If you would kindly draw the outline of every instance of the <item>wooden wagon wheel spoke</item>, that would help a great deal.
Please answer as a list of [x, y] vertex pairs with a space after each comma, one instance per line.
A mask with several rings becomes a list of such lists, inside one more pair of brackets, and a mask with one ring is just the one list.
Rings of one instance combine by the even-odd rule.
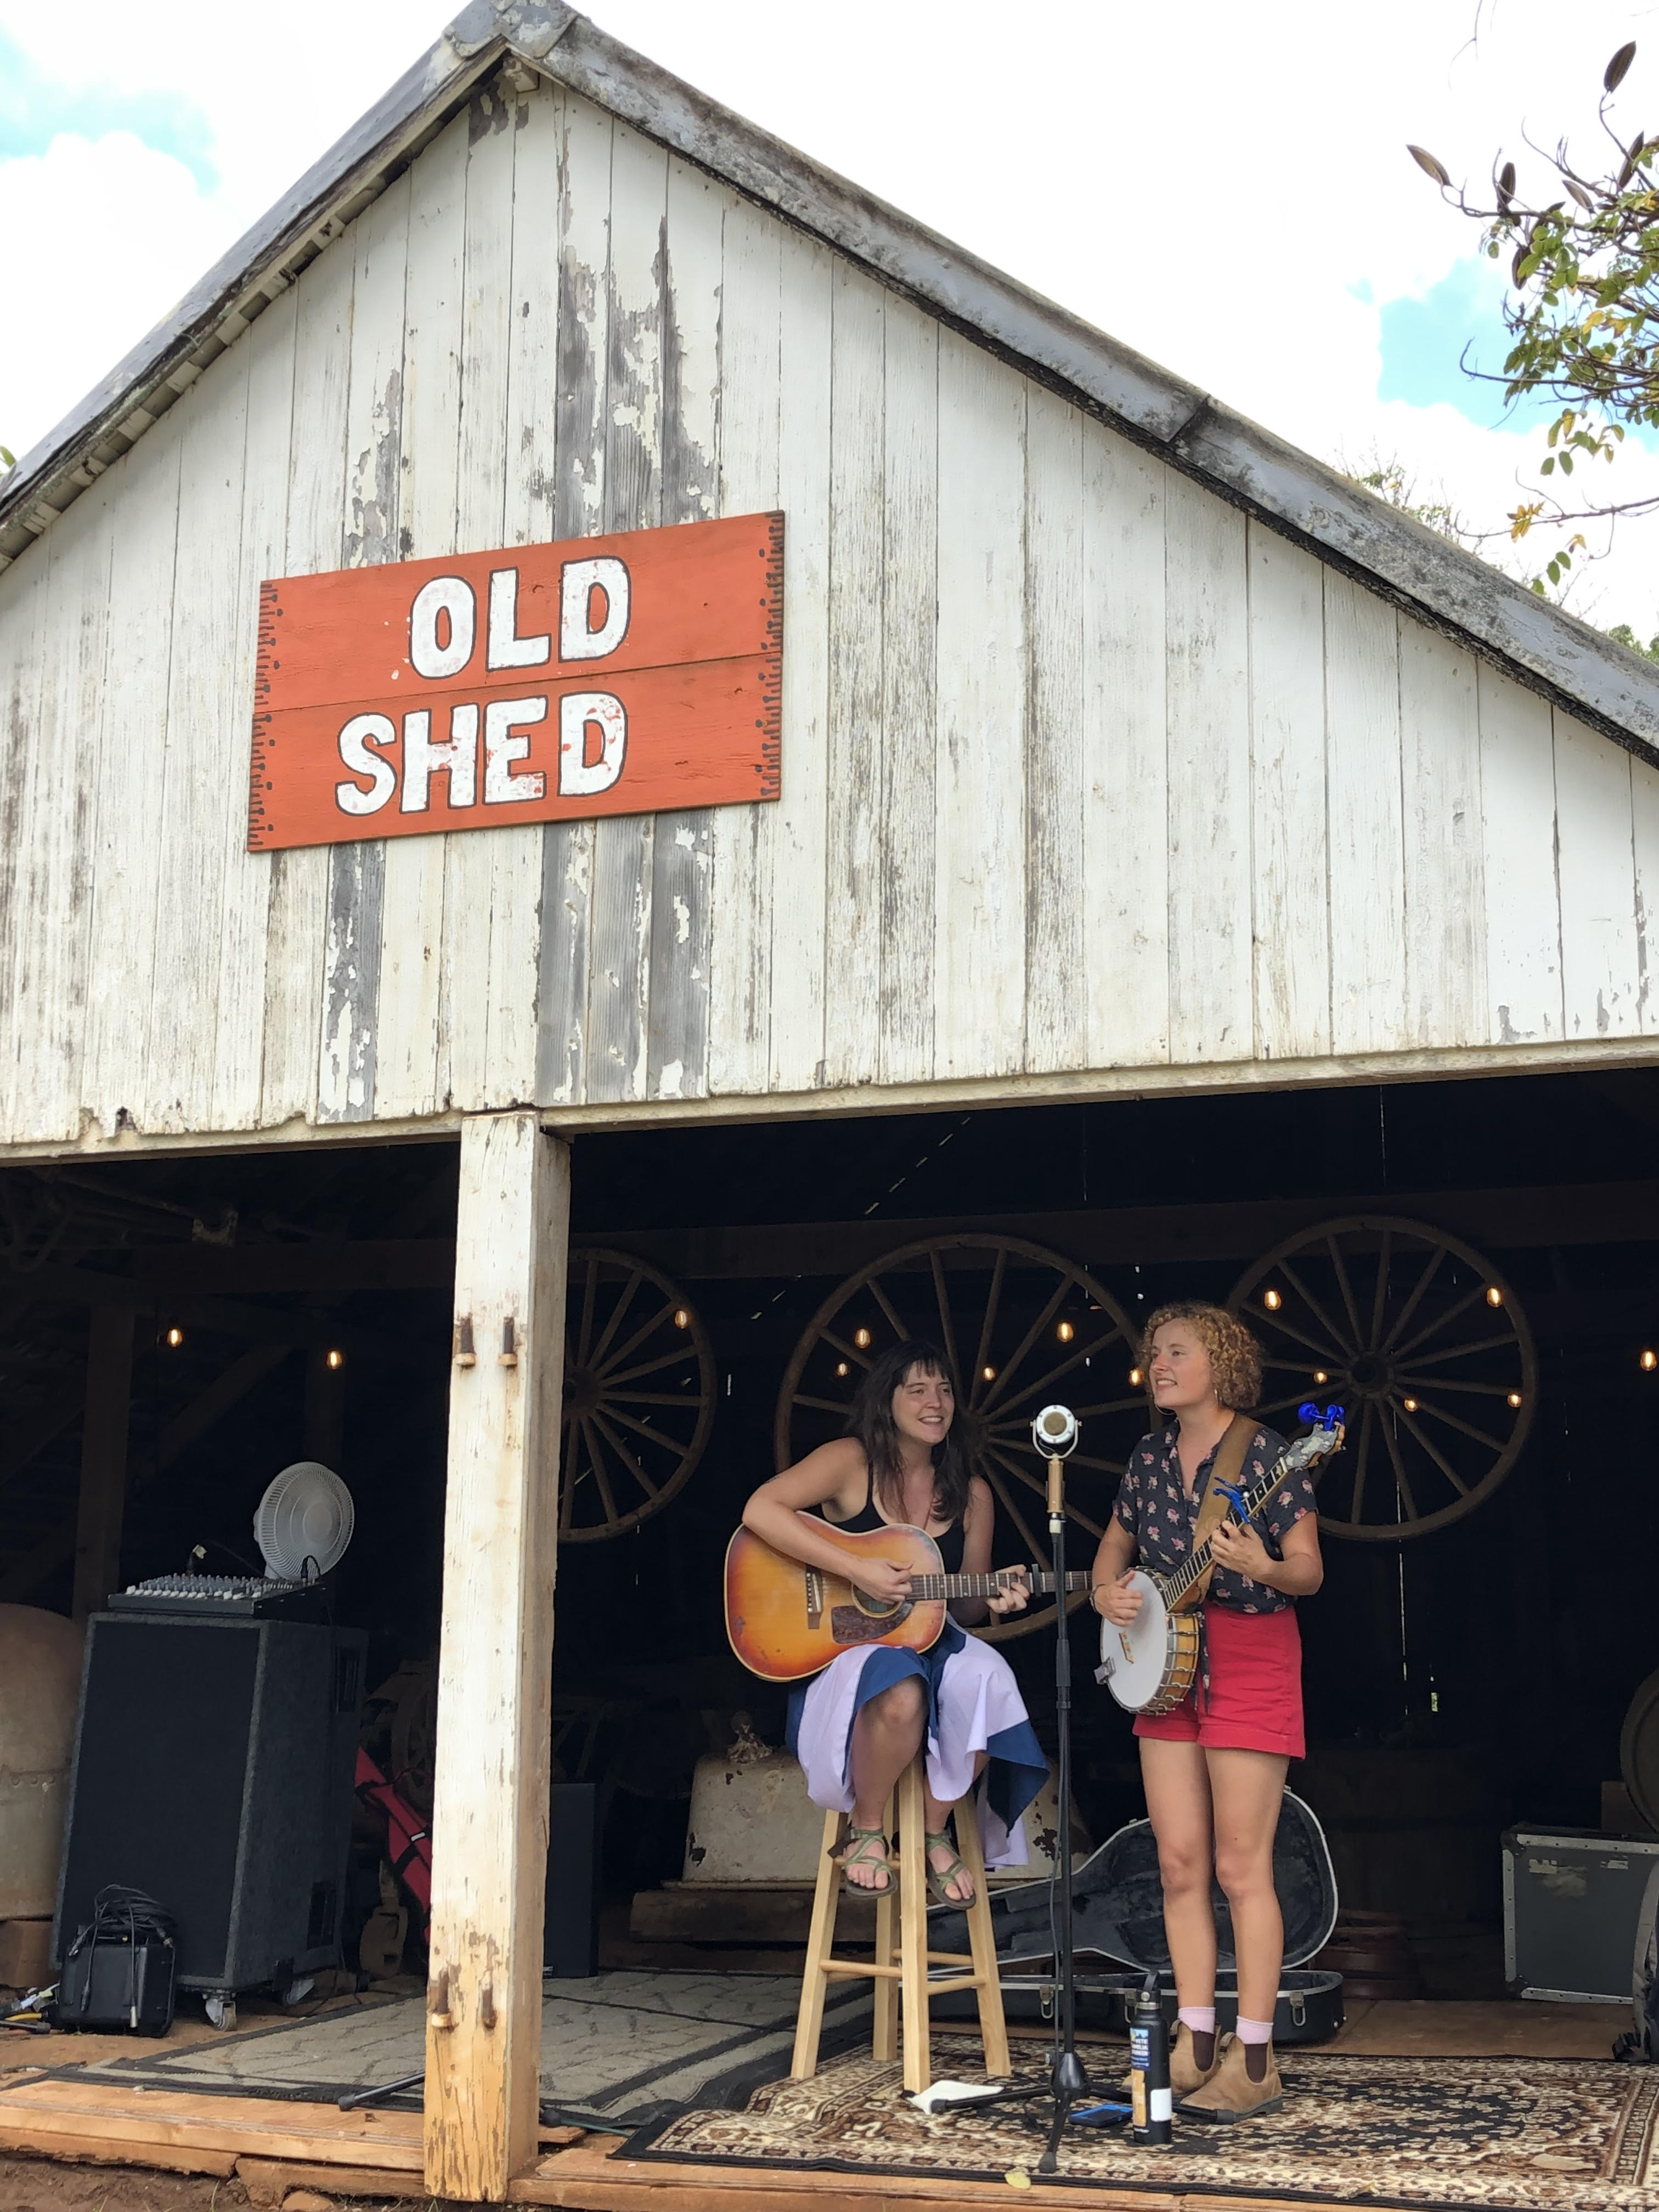
[[[798, 1340], [780, 1392], [775, 1429], [775, 1464], [788, 1467], [819, 1444], [843, 1433], [863, 1362], [854, 1367], [854, 1351], [874, 1359], [904, 1340], [936, 1340], [953, 1364], [973, 1352], [973, 1370], [957, 1370], [965, 1408], [975, 1415], [975, 1468], [990, 1484], [1000, 1509], [993, 1564], [1002, 1565], [1017, 1540], [1034, 1559], [1044, 1554], [1042, 1519], [1031, 1502], [1047, 1497], [1043, 1469], [1030, 1447], [1030, 1415], [1072, 1386], [1088, 1401], [1074, 1410], [1085, 1423], [1083, 1447], [1068, 1462], [1067, 1517], [1079, 1541], [1092, 1548], [1112, 1505], [1125, 1460], [1148, 1423], [1141, 1394], [1116, 1395], [1118, 1369], [1085, 1376], [1085, 1361], [1109, 1360], [1134, 1339], [1132, 1325], [1105, 1287], [1075, 1262], [1040, 1245], [994, 1232], [963, 1231], [900, 1246], [849, 1277], [826, 1297]], [[1024, 1634], [1054, 1619], [1048, 1599], [982, 1632], [996, 1639]], [[872, 1332], [871, 1345], [848, 1345], [856, 1329]]]
[[[1398, 1541], [1445, 1527], [1480, 1504], [1508, 1474], [1528, 1436], [1538, 1387], [1536, 1355], [1523, 1312], [1486, 1257], [1434, 1224], [1378, 1214], [1340, 1218], [1298, 1231], [1244, 1273], [1229, 1300], [1233, 1311], [1247, 1313], [1279, 1391], [1302, 1376], [1319, 1389], [1322, 1369], [1346, 1406], [1352, 1468], [1344, 1514], [1342, 1477], [1333, 1472], [1320, 1488], [1321, 1526], [1328, 1534], [1361, 1540]], [[1320, 1344], [1338, 1313], [1346, 1315], [1355, 1348], [1338, 1357]], [[1387, 1487], [1370, 1474], [1379, 1431], [1393, 1481]], [[1454, 1410], [1463, 1397], [1476, 1398], [1474, 1420]], [[1287, 1402], [1275, 1396], [1264, 1413]]]
[[1358, 1348], [1358, 1345], [1349, 1346], [1339, 1328], [1325, 1311], [1322, 1304], [1309, 1290], [1286, 1260], [1280, 1263], [1280, 1272], [1300, 1297], [1329, 1338], [1341, 1347], [1347, 1357], [1352, 1357]]
[[596, 1247], [573, 1249], [569, 1268], [583, 1289], [568, 1310], [558, 1524], [562, 1544], [604, 1540], [639, 1525], [665, 1505], [688, 1480], [702, 1456], [713, 1423], [715, 1382], [713, 1358], [701, 1321], [676, 1285], [638, 1256]]
[[624, 1440], [617, 1435], [611, 1422], [604, 1413], [597, 1410], [592, 1418], [593, 1425], [613, 1451], [634, 1475], [647, 1496], [654, 1499], [658, 1494], [659, 1487], [647, 1474], [637, 1455], [629, 1449]]
[[1431, 1251], [1426, 1265], [1386, 1336], [1374, 1349], [1385, 1352], [1392, 1351], [1399, 1334], [1409, 1322], [1446, 1256], [1444, 1249], [1437, 1245]]
[[1414, 1437], [1460, 1495], [1468, 1496], [1468, 1486], [1431, 1440], [1425, 1433], [1409, 1409], [1402, 1405], [1398, 1407], [1399, 1416]]

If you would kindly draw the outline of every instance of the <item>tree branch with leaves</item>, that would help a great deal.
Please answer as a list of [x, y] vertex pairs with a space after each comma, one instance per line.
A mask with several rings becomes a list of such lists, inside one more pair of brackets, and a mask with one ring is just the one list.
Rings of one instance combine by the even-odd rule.
[[[1564, 137], [1552, 152], [1526, 142], [1553, 173], [1545, 198], [1522, 195], [1512, 159], [1493, 167], [1491, 203], [1471, 198], [1434, 155], [1414, 144], [1407, 149], [1452, 206], [1482, 226], [1484, 250], [1491, 259], [1508, 257], [1510, 290], [1502, 312], [1511, 344], [1501, 374], [1464, 366], [1468, 374], [1503, 386], [1506, 404], [1538, 395], [1563, 403], [1547, 429], [1539, 473], [1549, 486], [1511, 512], [1508, 535], [1519, 541], [1540, 521], [1553, 526], [1645, 514], [1659, 507], [1659, 494], [1602, 501], [1575, 483], [1576, 499], [1559, 488], [1582, 465], [1613, 461], [1630, 427], [1659, 428], [1659, 143], [1639, 130], [1626, 143], [1612, 120], [1613, 99], [1636, 57], [1632, 41], [1615, 52], [1604, 70], [1597, 119], [1610, 151], [1600, 172], [1576, 162]], [[1552, 556], [1545, 574], [1557, 584], [1585, 541], [1580, 533]]]

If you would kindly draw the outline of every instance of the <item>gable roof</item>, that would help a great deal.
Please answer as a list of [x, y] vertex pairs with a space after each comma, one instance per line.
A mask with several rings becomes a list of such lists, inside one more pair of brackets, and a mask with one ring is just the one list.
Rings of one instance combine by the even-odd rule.
[[1637, 754], [1659, 765], [1659, 668], [1017, 281], [758, 129], [612, 38], [561, 0], [470, 0], [437, 42], [0, 483], [0, 568], [9, 563], [58, 518], [403, 170], [499, 64], [516, 63], [569, 88], [859, 264], [881, 281], [1223, 496], [1437, 628], [1465, 642]]

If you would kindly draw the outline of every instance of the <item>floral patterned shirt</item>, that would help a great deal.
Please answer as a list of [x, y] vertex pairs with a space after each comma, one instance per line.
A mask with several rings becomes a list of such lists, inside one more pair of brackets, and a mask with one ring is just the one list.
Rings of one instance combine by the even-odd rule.
[[[1184, 1492], [1177, 1449], [1178, 1425], [1173, 1422], [1143, 1438], [1131, 1455], [1121, 1482], [1114, 1510], [1116, 1520], [1136, 1540], [1139, 1563], [1151, 1572], [1165, 1575], [1180, 1568], [1190, 1554], [1194, 1527], [1220, 1443], [1201, 1462], [1190, 1500]], [[1255, 1524], [1271, 1558], [1282, 1559], [1281, 1539], [1301, 1517], [1317, 1510], [1312, 1485], [1306, 1469], [1287, 1475], [1255, 1517]], [[1247, 1614], [1278, 1612], [1293, 1603], [1291, 1596], [1218, 1566], [1211, 1582], [1207, 1601]], [[1285, 1447], [1285, 1438], [1264, 1425], [1255, 1430], [1245, 1453], [1237, 1486], [1245, 1493], [1261, 1482]]]

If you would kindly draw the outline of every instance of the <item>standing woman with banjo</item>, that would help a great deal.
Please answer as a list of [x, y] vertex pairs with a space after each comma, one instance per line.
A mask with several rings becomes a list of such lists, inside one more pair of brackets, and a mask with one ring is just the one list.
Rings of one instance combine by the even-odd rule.
[[[1092, 1570], [1091, 1600], [1105, 1622], [1128, 1628], [1142, 1602], [1128, 1580], [1136, 1562], [1155, 1576], [1177, 1573], [1207, 1534], [1215, 1566], [1202, 1613], [1202, 1661], [1191, 1692], [1170, 1711], [1136, 1719], [1147, 1806], [1158, 1850], [1164, 1923], [1176, 1986], [1180, 2023], [1171, 2056], [1171, 2088], [1183, 2107], [1223, 2119], [1272, 2108], [1283, 2094], [1271, 2042], [1283, 1952], [1283, 1925], [1273, 1875], [1273, 1848], [1289, 1759], [1304, 1755], [1299, 1642], [1293, 1601], [1317, 1591], [1323, 1578], [1312, 1483], [1301, 1468], [1274, 1485], [1255, 1522], [1213, 1518], [1224, 1486], [1249, 1492], [1268, 1479], [1285, 1441], [1248, 1416], [1261, 1394], [1261, 1352], [1249, 1333], [1224, 1310], [1190, 1301], [1164, 1306], [1149, 1318], [1140, 1352], [1152, 1398], [1167, 1425], [1144, 1437], [1131, 1455]], [[1215, 2007], [1217, 1942], [1211, 1899], [1212, 1869], [1230, 1904], [1237, 1963], [1238, 2034], [1217, 2041]]]

